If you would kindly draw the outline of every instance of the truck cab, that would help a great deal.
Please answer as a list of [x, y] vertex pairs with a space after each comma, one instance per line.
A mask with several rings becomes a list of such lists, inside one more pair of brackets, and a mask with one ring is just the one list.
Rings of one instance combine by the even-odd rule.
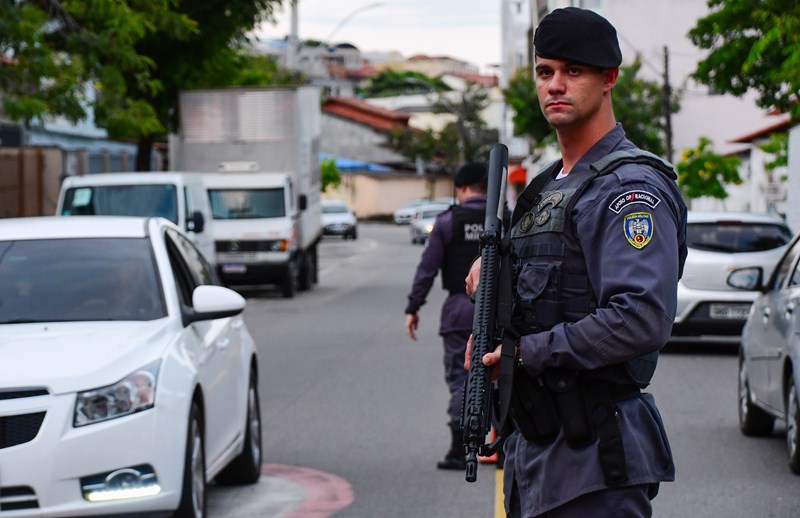
[[305, 195], [297, 195], [290, 173], [247, 172], [243, 173], [208, 173], [203, 175], [213, 217], [213, 236], [216, 253], [215, 260], [220, 277], [226, 285], [251, 285], [274, 284], [279, 286], [285, 298], [294, 296], [296, 288], [307, 291], [317, 280], [318, 271], [317, 264], [316, 243], [304, 247], [303, 229], [308, 227], [301, 224], [303, 218], [311, 216]]

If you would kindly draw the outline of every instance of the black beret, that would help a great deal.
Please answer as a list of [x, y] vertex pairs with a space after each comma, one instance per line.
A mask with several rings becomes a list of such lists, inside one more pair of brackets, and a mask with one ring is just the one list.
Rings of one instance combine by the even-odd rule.
[[484, 165], [477, 163], [467, 163], [459, 169], [454, 178], [454, 183], [456, 187], [460, 187], [479, 183], [486, 184], [487, 180], [487, 171]]
[[618, 67], [621, 63], [621, 53], [615, 28], [603, 17], [590, 10], [570, 7], [553, 10], [542, 19], [535, 32], [534, 45], [536, 55], [548, 59], [556, 59], [605, 69]]

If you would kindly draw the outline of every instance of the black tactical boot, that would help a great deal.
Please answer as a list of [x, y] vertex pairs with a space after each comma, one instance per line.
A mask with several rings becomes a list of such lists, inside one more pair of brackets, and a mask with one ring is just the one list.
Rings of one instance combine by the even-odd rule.
[[465, 470], [466, 466], [466, 459], [463, 441], [463, 433], [458, 424], [450, 424], [451, 434], [451, 447], [443, 459], [437, 462], [437, 469], [454, 470]]

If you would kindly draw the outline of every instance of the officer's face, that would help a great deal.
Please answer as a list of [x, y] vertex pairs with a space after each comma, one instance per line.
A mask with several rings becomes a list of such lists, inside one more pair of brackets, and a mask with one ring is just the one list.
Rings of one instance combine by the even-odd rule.
[[609, 94], [616, 81], [616, 70], [606, 71], [589, 66], [571, 63], [566, 61], [537, 57], [535, 76], [538, 100], [542, 111], [549, 123], [558, 129], [577, 125], [593, 117], [601, 107], [605, 95]]

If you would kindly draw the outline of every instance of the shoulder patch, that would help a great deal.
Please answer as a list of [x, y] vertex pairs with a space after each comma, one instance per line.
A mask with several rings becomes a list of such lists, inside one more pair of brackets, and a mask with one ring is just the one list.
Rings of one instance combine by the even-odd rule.
[[612, 201], [608, 208], [614, 213], [619, 214], [624, 207], [635, 204], [644, 204], [650, 207], [651, 209], [656, 207], [661, 201], [657, 196], [649, 192], [640, 190], [633, 190], [622, 194]]
[[624, 228], [624, 233], [627, 240], [635, 249], [643, 249], [651, 240], [653, 236], [653, 219], [651, 213], [637, 212], [625, 216], [623, 224]]

